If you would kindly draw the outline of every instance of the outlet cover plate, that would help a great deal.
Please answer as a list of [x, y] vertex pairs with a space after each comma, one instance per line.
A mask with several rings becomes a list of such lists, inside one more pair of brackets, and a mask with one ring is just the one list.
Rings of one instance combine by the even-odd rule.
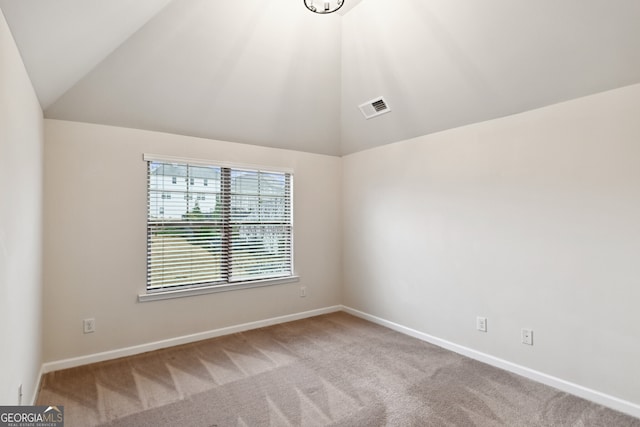
[[95, 332], [95, 319], [91, 318], [87, 319], [83, 319], [83, 332], [86, 334]]
[[476, 323], [476, 327], [478, 331], [485, 332], [487, 332], [487, 318], [485, 317], [477, 317]]

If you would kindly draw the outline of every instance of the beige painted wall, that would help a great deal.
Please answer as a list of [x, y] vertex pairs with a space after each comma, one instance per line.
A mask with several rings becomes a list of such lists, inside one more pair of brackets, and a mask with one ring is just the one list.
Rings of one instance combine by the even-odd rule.
[[[130, 129], [45, 119], [45, 322], [44, 359], [48, 362], [113, 350], [339, 304], [341, 296], [341, 158]], [[287, 284], [162, 301], [137, 303], [137, 295], [145, 290], [146, 270], [146, 165], [142, 159], [143, 153], [290, 168], [294, 169], [295, 266], [300, 278], [300, 283]], [[85, 335], [82, 331], [82, 319], [95, 316], [97, 332]], [[299, 296], [299, 286], [306, 286], [308, 297]]]
[[[640, 84], [529, 112], [414, 139], [346, 156], [343, 163], [344, 304], [432, 335], [640, 405], [640, 308]], [[520, 328], [534, 329], [534, 347], [520, 344]], [[475, 331], [475, 316], [488, 316], [488, 334]]]
[[41, 362], [41, 292], [42, 273], [41, 264], [42, 242], [42, 169], [43, 118], [39, 104], [3, 15], [0, 10], [0, 198], [0, 303], [0, 405], [14, 405], [18, 403], [18, 386], [23, 383], [23, 402], [29, 404], [34, 395]]

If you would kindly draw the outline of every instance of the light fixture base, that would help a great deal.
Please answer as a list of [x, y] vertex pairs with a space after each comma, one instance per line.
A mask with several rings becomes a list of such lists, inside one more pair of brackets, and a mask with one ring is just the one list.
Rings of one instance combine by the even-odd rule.
[[344, 0], [302, 0], [306, 8], [311, 11], [318, 14], [327, 14], [335, 12], [341, 8], [344, 4]]

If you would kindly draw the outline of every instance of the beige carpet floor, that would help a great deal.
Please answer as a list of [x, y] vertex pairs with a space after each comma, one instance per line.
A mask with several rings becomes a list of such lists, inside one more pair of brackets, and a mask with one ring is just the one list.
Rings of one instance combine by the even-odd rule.
[[44, 376], [38, 399], [40, 405], [65, 405], [66, 427], [119, 426], [152, 427], [167, 426], [207, 427], [250, 426], [565, 426], [640, 427], [640, 421], [565, 393], [343, 313], [335, 313], [107, 362], [50, 373]]

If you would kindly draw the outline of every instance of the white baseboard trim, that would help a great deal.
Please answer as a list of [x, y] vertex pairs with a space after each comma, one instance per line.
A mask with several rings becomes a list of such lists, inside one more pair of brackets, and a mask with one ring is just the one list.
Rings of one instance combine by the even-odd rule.
[[433, 336], [346, 306], [342, 306], [342, 310], [355, 316], [389, 328], [396, 331], [471, 358], [549, 386], [635, 417], [640, 419], [640, 405], [567, 381], [478, 351]]
[[260, 328], [311, 317], [335, 312], [343, 310], [341, 306], [331, 306], [324, 308], [246, 323], [203, 332], [144, 344], [130, 347], [62, 360], [44, 363], [42, 366], [40, 378], [46, 373], [119, 358], [189, 343]]
[[40, 389], [42, 378], [45, 372], [44, 371], [44, 365], [41, 365], [40, 369], [32, 396], [29, 405], [35, 405], [37, 400], [38, 394]]

